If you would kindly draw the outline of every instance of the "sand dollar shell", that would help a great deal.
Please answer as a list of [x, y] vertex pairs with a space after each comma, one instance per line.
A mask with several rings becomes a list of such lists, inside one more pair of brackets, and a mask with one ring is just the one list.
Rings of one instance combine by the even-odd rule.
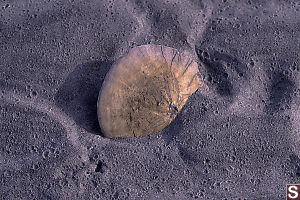
[[132, 49], [111, 68], [104, 81], [98, 99], [98, 115], [99, 123], [103, 132], [104, 136], [111, 138], [114, 137], [143, 136], [151, 134], [161, 130], [171, 123], [186, 102], [189, 96], [195, 92], [203, 83], [199, 75], [198, 66], [196, 62], [192, 60], [190, 56], [185, 55], [172, 48], [159, 45], [143, 45]]

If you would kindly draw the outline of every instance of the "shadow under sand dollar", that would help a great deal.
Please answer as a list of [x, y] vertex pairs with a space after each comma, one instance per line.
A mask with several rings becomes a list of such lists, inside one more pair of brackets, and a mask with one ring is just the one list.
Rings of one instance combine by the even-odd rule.
[[107, 61], [94, 61], [77, 66], [73, 72], [71, 72], [59, 89], [55, 96], [55, 103], [81, 127], [90, 132], [98, 135], [102, 135], [102, 133], [98, 123], [97, 112], [97, 101], [99, 92], [105, 77], [112, 63]]

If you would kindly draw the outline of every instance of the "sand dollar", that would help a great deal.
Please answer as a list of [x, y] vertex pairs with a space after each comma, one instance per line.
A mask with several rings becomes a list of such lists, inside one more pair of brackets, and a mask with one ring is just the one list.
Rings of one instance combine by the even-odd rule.
[[189, 56], [179, 52], [175, 49], [159, 45], [142, 45], [132, 49], [114, 64], [106, 76], [99, 94], [98, 103], [98, 117], [100, 126], [105, 137], [111, 138], [115, 137], [142, 136], [148, 135], [157, 132], [161, 130], [171, 123], [186, 102], [189, 96], [193, 94], [199, 87], [204, 85], [200, 76], [197, 63]]

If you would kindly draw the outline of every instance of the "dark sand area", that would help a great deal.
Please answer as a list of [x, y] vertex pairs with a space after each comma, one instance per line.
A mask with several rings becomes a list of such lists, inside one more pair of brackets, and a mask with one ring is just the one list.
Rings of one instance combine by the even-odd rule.
[[[6, 200], [25, 199], [49, 200], [64, 199], [141, 199], [184, 200], [189, 199], [280, 200], [285, 199], [286, 183], [300, 183], [300, 1], [260, 0], [235, 1], [227, 0], [175, 0], [151, 1], [133, 0], [103, 1], [53, 1], [1, 0], [0, 5], [0, 192], [0, 199]], [[107, 139], [102, 136], [97, 117], [97, 99], [103, 80], [113, 63], [133, 47], [145, 44], [155, 44], [169, 46], [193, 55], [210, 91], [199, 90], [189, 98], [188, 102], [170, 125], [158, 133], [138, 138]]]

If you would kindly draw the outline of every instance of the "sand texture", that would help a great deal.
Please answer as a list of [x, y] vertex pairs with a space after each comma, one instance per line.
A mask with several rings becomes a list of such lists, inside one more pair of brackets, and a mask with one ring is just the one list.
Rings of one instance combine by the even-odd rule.
[[[0, 6], [0, 199], [7, 200], [31, 199], [42, 200], [86, 199], [171, 200], [209, 199], [252, 200], [285, 200], [286, 183], [300, 183], [300, 10], [299, 0], [285, 1], [273, 0], [267, 1], [247, 0], [243, 1], [217, 0], [157, 0], [81, 1], [1, 0]], [[147, 136], [134, 138], [104, 138], [97, 120], [97, 101], [99, 92], [105, 77], [115, 62], [134, 47], [147, 44], [164, 45], [189, 54], [197, 63], [205, 84], [209, 89], [200, 88], [190, 97], [172, 122], [161, 131]]]

